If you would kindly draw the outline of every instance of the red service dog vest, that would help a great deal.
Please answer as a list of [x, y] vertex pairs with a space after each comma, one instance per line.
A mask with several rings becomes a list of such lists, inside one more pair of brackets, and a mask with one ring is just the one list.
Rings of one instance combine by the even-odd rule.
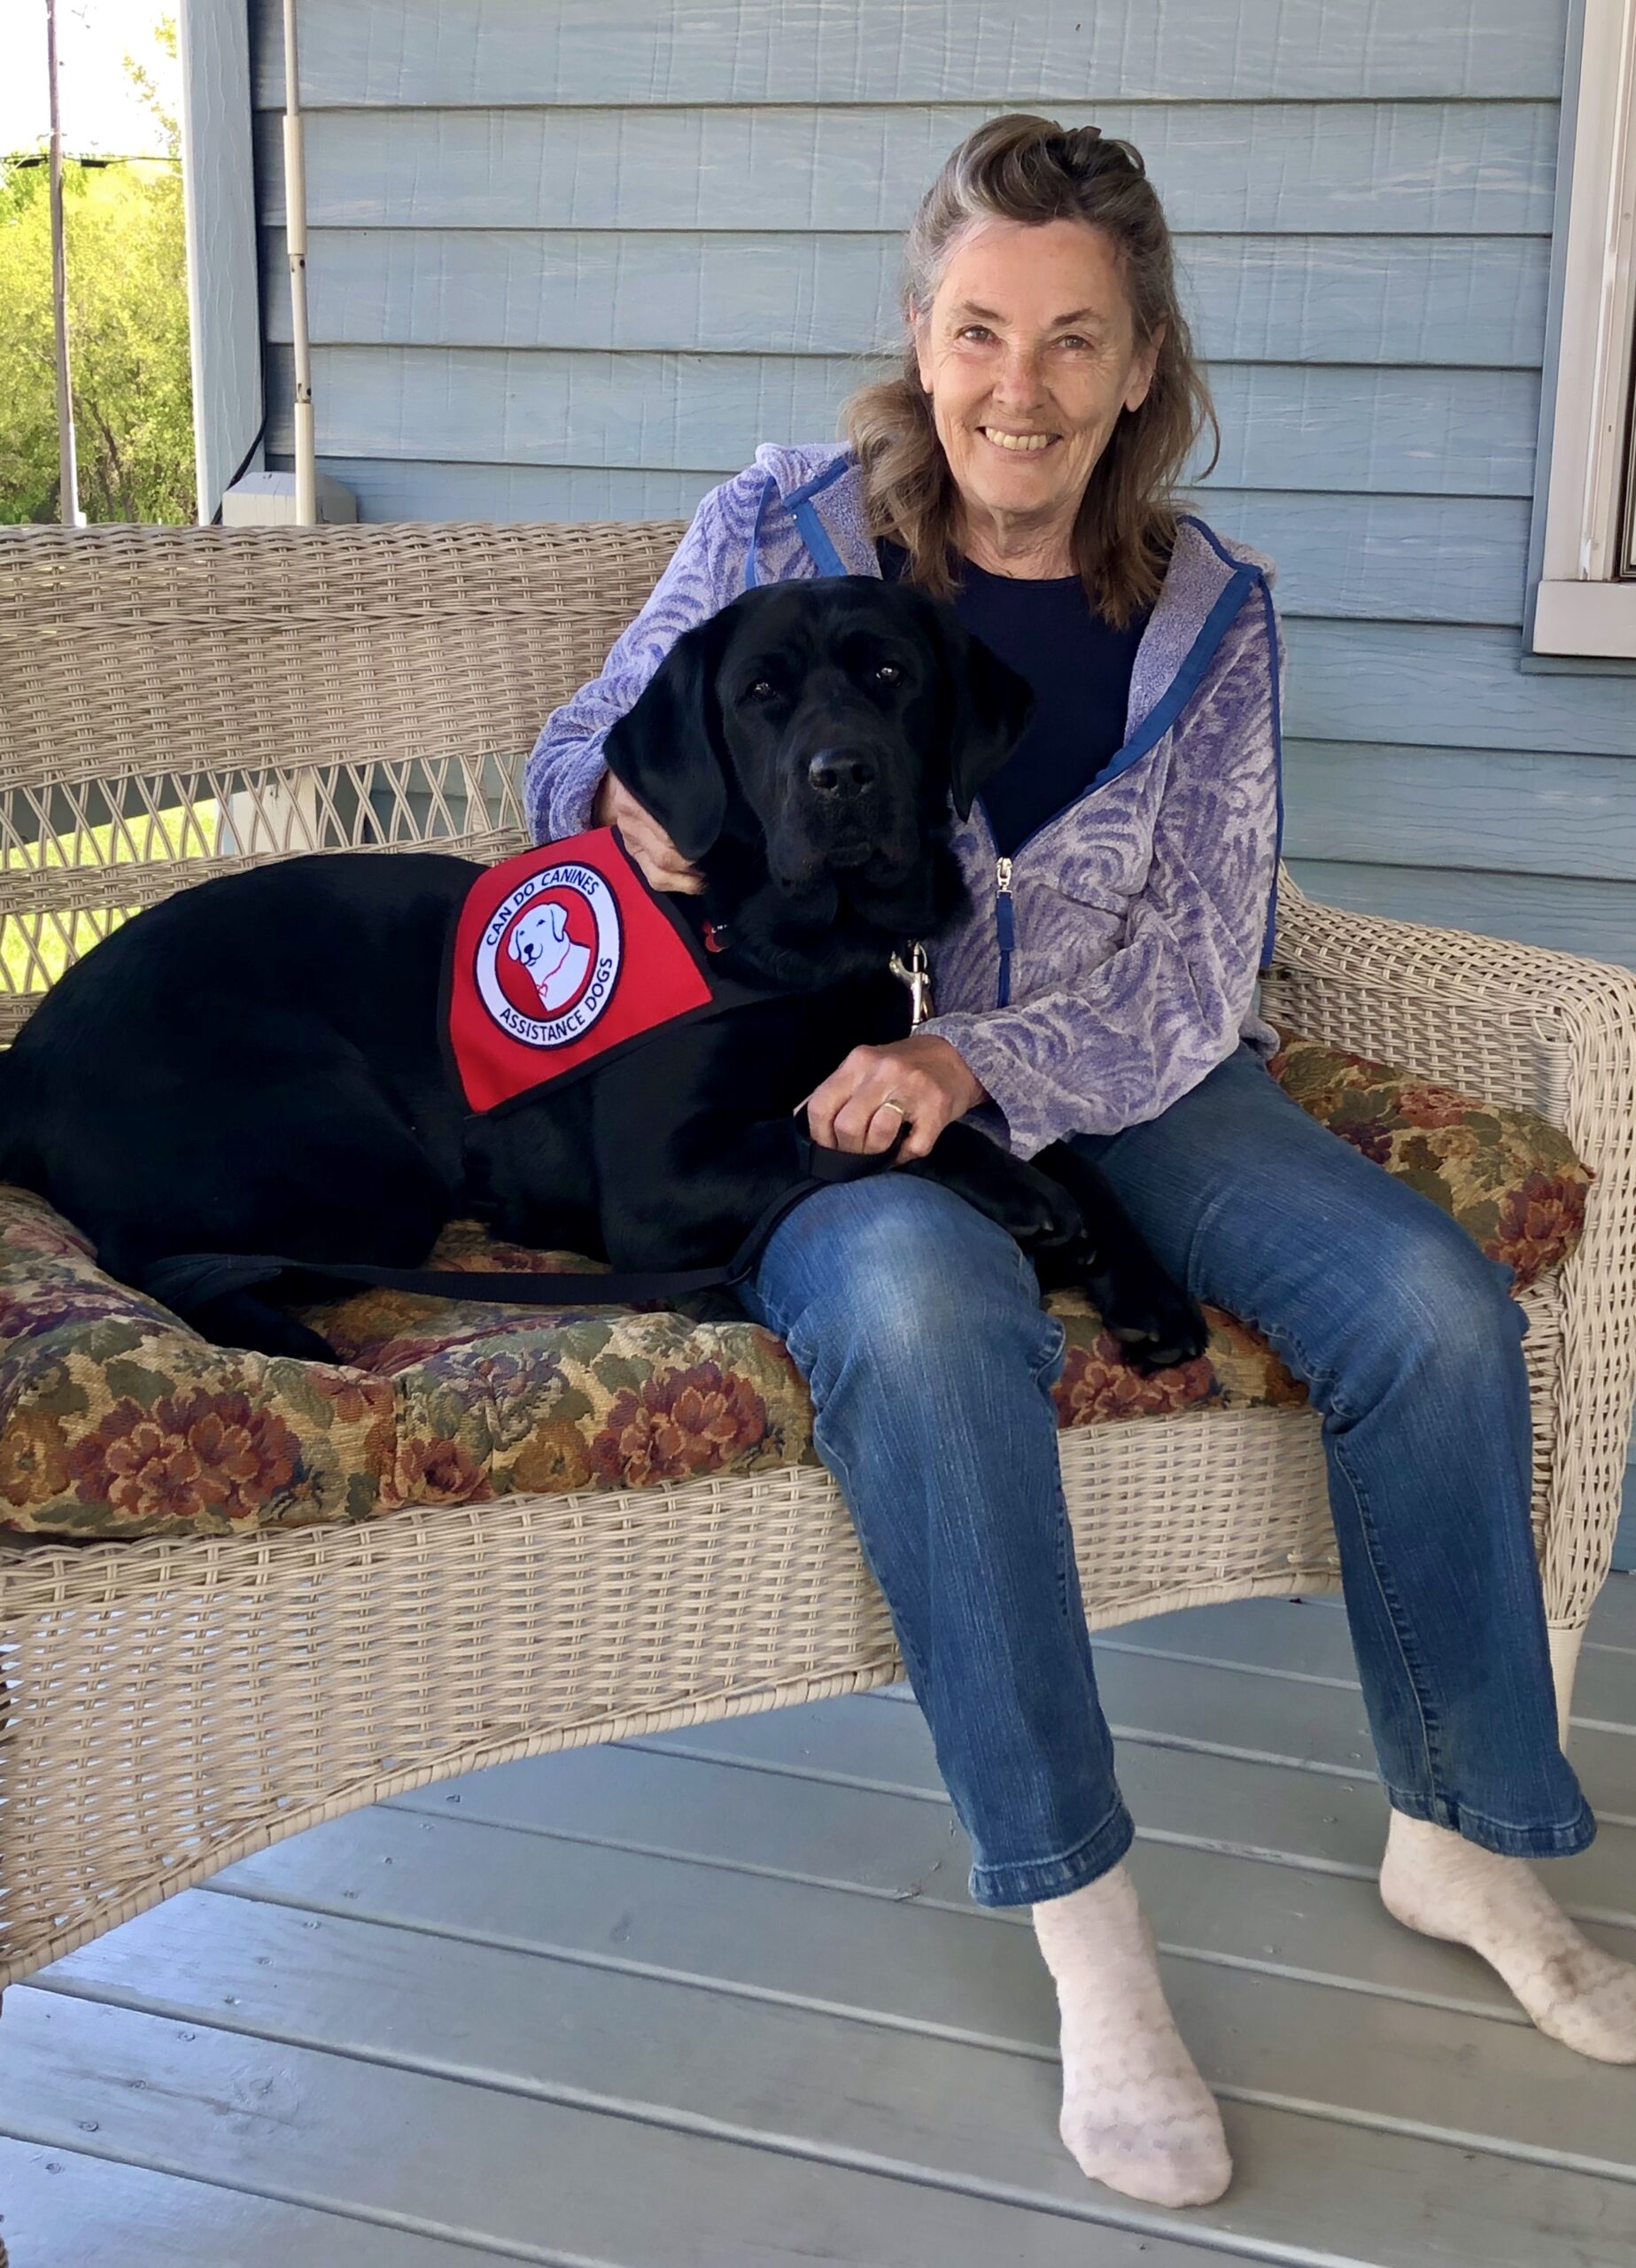
[[448, 1032], [454, 1061], [469, 1107], [485, 1113], [604, 1060], [614, 1051], [666, 1023], [711, 1006], [714, 990], [690, 943], [657, 900], [612, 828], [603, 827], [536, 849], [487, 869], [471, 887], [456, 924], [448, 986]]

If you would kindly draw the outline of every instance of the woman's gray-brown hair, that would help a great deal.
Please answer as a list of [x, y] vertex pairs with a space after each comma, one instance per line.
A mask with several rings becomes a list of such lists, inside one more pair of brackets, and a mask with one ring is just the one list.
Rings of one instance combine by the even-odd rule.
[[[1074, 531], [1074, 561], [1094, 606], [1118, 626], [1157, 598], [1176, 531], [1174, 491], [1203, 431], [1220, 438], [1213, 404], [1177, 298], [1171, 233], [1138, 151], [1090, 126], [1069, 130], [1043, 117], [1014, 113], [987, 121], [956, 149], [921, 201], [906, 239], [906, 299], [911, 316], [928, 312], [949, 254], [971, 226], [996, 219], [1035, 226], [1074, 218], [1102, 231], [1114, 247], [1141, 345], [1163, 330], [1151, 385], [1139, 409], [1122, 412], [1089, 485]], [[911, 331], [899, 376], [859, 388], [843, 407], [842, 428], [863, 470], [871, 533], [896, 540], [908, 552], [908, 579], [941, 597], [953, 590], [958, 556], [958, 496], [920, 379]]]

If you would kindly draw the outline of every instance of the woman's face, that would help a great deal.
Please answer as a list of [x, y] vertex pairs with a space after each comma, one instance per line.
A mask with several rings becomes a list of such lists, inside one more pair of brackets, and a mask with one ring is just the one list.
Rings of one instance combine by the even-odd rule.
[[931, 307], [913, 322], [921, 384], [930, 392], [935, 427], [968, 516], [1012, 529], [1069, 527], [1121, 411], [1138, 408], [1148, 393], [1161, 337], [1138, 346], [1132, 311], [1110, 240], [1104, 232], [1076, 220], [1035, 224], [994, 221], [973, 228], [949, 258]]

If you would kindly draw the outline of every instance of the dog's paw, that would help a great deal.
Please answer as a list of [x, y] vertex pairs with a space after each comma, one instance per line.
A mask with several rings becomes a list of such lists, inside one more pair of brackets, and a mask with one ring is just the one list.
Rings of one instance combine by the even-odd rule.
[[1161, 1276], [1136, 1284], [1120, 1285], [1099, 1302], [1103, 1322], [1131, 1366], [1145, 1376], [1193, 1361], [1204, 1352], [1209, 1333], [1200, 1307], [1183, 1291]]

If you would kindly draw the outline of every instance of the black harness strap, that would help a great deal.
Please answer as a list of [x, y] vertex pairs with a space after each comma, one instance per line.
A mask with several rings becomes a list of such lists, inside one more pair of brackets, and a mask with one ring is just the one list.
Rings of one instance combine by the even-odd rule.
[[167, 1255], [143, 1268], [136, 1287], [174, 1311], [186, 1313], [229, 1293], [266, 1286], [284, 1277], [399, 1291], [437, 1298], [537, 1307], [665, 1304], [709, 1290], [732, 1288], [748, 1278], [764, 1244], [790, 1211], [821, 1188], [867, 1177], [891, 1166], [896, 1147], [867, 1156], [821, 1147], [801, 1137], [809, 1152], [806, 1174], [768, 1205], [725, 1266], [669, 1271], [513, 1272], [393, 1268], [366, 1263], [322, 1262], [280, 1255], [199, 1253]]

